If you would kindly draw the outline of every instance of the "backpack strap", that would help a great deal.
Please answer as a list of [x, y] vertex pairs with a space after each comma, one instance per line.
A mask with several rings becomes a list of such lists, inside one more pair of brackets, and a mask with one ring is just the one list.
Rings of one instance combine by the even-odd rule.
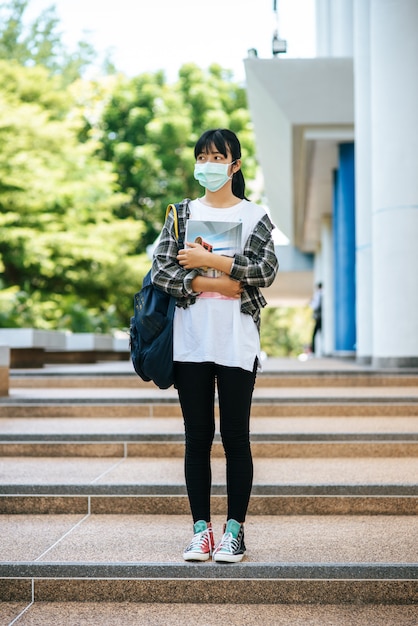
[[188, 219], [190, 214], [189, 205], [190, 199], [186, 198], [182, 202], [174, 204], [168, 204], [166, 211], [166, 219], [170, 212], [173, 211], [174, 223], [174, 231], [178, 244], [178, 248], [182, 249], [184, 245], [184, 239], [187, 219]]
[[168, 204], [166, 211], [165, 218], [166, 220], [169, 214], [171, 210], [172, 212], [173, 210], [174, 222], [174, 228], [175, 236], [178, 241], [179, 237], [178, 220], [178, 215], [177, 208], [178, 210], [178, 205], [174, 204]]

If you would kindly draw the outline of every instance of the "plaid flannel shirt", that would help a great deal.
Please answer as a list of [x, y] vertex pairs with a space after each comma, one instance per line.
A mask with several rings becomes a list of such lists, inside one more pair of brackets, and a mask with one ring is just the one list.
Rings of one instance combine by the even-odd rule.
[[[230, 277], [242, 283], [243, 287], [243, 292], [241, 296], [241, 312], [251, 315], [259, 330], [260, 326], [260, 311], [267, 303], [259, 288], [271, 286], [278, 271], [278, 262], [275, 252], [272, 237], [273, 224], [266, 213], [257, 224], [245, 244], [243, 254], [235, 254], [231, 270]], [[193, 304], [199, 293], [192, 290], [192, 280], [201, 273], [198, 269], [186, 270], [179, 265], [176, 258], [179, 249], [183, 248], [184, 240], [185, 223], [191, 213], [188, 206], [189, 199], [181, 201], [178, 210], [179, 232], [179, 242], [175, 237], [173, 212], [169, 214], [163, 227], [159, 241], [153, 255], [152, 272], [152, 281], [155, 286], [173, 296], [177, 299], [177, 306], [185, 308]]]

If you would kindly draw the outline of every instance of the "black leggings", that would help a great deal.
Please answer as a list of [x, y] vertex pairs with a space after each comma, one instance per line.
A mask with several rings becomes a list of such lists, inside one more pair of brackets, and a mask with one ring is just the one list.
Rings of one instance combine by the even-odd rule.
[[253, 481], [253, 467], [249, 435], [249, 422], [252, 397], [256, 374], [256, 363], [252, 372], [239, 368], [220, 366], [213, 363], [191, 363], [175, 362], [174, 367], [175, 385], [178, 391], [185, 427], [185, 474], [187, 490], [192, 514], [194, 522], [201, 520], [210, 521], [210, 497], [212, 477], [210, 459], [211, 449], [215, 431], [215, 384], [217, 384], [220, 414], [220, 430], [226, 458], [226, 475], [228, 508], [227, 519], [234, 519], [242, 524], [245, 520]]

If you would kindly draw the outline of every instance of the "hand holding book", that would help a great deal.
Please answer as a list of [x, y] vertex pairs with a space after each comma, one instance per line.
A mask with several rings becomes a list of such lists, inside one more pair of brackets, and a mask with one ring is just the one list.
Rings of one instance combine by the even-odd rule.
[[186, 242], [187, 248], [180, 250], [177, 256], [180, 265], [182, 265], [185, 269], [204, 268], [210, 268], [215, 269], [227, 274], [230, 272], [233, 260], [231, 257], [224, 256], [211, 252], [206, 249], [199, 243]]
[[229, 299], [238, 299], [242, 291], [242, 286], [238, 281], [231, 279], [229, 275], [234, 261], [233, 256], [241, 251], [242, 222], [214, 222], [189, 219], [186, 225], [185, 238], [186, 242], [185, 249], [178, 252], [177, 259], [180, 265], [186, 269], [197, 269], [201, 270], [201, 275], [192, 280], [193, 291], [200, 292], [200, 297], [215, 297]]

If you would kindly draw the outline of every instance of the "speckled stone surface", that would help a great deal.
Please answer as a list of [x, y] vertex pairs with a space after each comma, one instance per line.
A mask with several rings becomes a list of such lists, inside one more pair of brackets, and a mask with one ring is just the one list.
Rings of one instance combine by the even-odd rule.
[[20, 443], [8, 442], [6, 443], [0, 443], [0, 457], [22, 457], [29, 456], [56, 457], [60, 458], [65, 457], [85, 457], [90, 458], [123, 457], [125, 452], [125, 448], [123, 443], [90, 443], [86, 442], [80, 443], [67, 443], [43, 442], [37, 443], [33, 442], [29, 443]]
[[[317, 370], [304, 371], [300, 363], [298, 370], [288, 367], [294, 363], [292, 359], [283, 359], [283, 369], [274, 369], [274, 365], [269, 366], [269, 370], [257, 375], [256, 388], [269, 387], [300, 387], [302, 382], [304, 387], [329, 386], [348, 387], [417, 386], [417, 374], [400, 371], [393, 373], [348, 370], [344, 371], [325, 371]], [[110, 363], [108, 372], [99, 372], [96, 363], [89, 368], [80, 364], [68, 369], [69, 374], [63, 375], [62, 368], [51, 368], [49, 364], [41, 371], [21, 370], [14, 370], [11, 382], [12, 388], [47, 387], [70, 388], [84, 387], [113, 388], [121, 387], [136, 388], [155, 388], [154, 383], [142, 381], [133, 371], [129, 364], [124, 364], [127, 371], [114, 372]], [[333, 361], [329, 359], [329, 367], [333, 368]]]
[[[28, 605], [21, 601], [15, 602], [7, 602], [3, 600], [0, 600], [0, 626], [8, 626], [24, 609]], [[1, 588], [0, 590], [0, 597], [1, 599]]]
[[[208, 626], [224, 626], [225, 622], [233, 626], [253, 626], [258, 623], [267, 626], [365, 626], [416, 626], [416, 606], [398, 606], [371, 605], [365, 606], [339, 605], [314, 606], [283, 604], [266, 605], [230, 604], [194, 604], [126, 603], [97, 602], [83, 603], [53, 603], [37, 602], [17, 622], [23, 626], [96, 626], [100, 624], [108, 626], [136, 626], [143, 624], [149, 626], [187, 626], [197, 624]], [[4, 612], [6, 620], [9, 614], [17, 615], [21, 605], [8, 605], [4, 607], [0, 606], [0, 612]], [[0, 626], [8, 626], [8, 622], [0, 618]]]
[[[181, 551], [190, 540], [192, 531], [183, 473], [183, 424], [175, 390], [161, 391], [152, 386], [136, 385], [128, 363], [43, 368], [25, 388], [23, 375], [9, 397], [0, 400], [0, 512], [0, 572], [0, 598], [7, 613], [22, 610], [19, 601], [32, 599], [32, 576], [35, 602], [17, 621], [22, 624], [123, 623], [139, 623], [135, 609], [151, 624], [210, 623], [203, 615], [229, 623], [338, 624], [372, 623], [375, 614], [379, 626], [411, 619], [410, 606], [388, 607], [389, 603], [418, 603], [418, 453], [418, 372], [373, 372], [350, 363], [313, 359], [311, 364], [281, 360], [265, 364], [265, 375], [257, 381], [252, 414], [253, 449], [255, 465], [254, 487], [246, 525], [247, 554], [242, 563], [226, 566], [210, 563], [184, 564]], [[220, 537], [225, 516], [225, 462], [218, 442], [213, 453], [213, 518], [216, 540]], [[386, 603], [373, 613], [360, 606], [318, 606], [333, 603], [373, 603]], [[49, 604], [50, 600], [73, 601], [72, 605]], [[97, 378], [78, 384], [87, 373]], [[60, 377], [73, 376], [65, 385]]]
[[7, 366], [0, 365], [0, 396], [4, 397], [8, 396], [9, 392], [9, 367]]
[[[25, 602], [27, 603], [31, 601], [33, 597], [32, 583], [31, 579], [1, 578], [0, 581], [0, 603], [18, 603]], [[0, 607], [4, 605], [0, 604]]]
[[[13, 514], [87, 514], [89, 510], [89, 498], [86, 496], [26, 496], [0, 496], [0, 514], [6, 515]], [[110, 502], [107, 511], [100, 512], [108, 512], [112, 510]], [[124, 512], [129, 513], [129, 508]]]
[[[25, 418], [0, 418], [0, 431], [2, 439], [7, 435], [11, 437], [20, 435], [30, 438], [48, 436], [50, 441], [56, 436], [72, 436], [74, 441], [77, 436], [100, 436], [119, 437], [138, 434], [138, 435], [163, 434], [168, 437], [173, 434], [184, 436], [183, 418], [170, 417], [166, 418], [146, 417], [126, 417], [120, 416], [116, 418], [93, 417], [87, 420], [81, 417], [61, 418], [54, 417], [44, 418], [29, 417]], [[406, 421], [404, 428], [408, 431], [412, 426]], [[393, 421], [391, 419], [388, 423], [388, 429]], [[418, 419], [417, 417], [416, 431], [418, 432]], [[402, 423], [398, 426], [402, 431]]]
[[[276, 401], [298, 401], [311, 400], [328, 402], [339, 401], [351, 402], [356, 401], [362, 401], [375, 402], [380, 400], [395, 401], [405, 398], [413, 402], [418, 400], [418, 386], [402, 387], [393, 386], [377, 387], [356, 387], [348, 389], [344, 387], [326, 387], [322, 386], [306, 387], [301, 385], [296, 388], [292, 387], [261, 387], [254, 390], [254, 399], [267, 401], [272, 398]], [[140, 388], [136, 389], [119, 387], [107, 387], [94, 390], [90, 387], [83, 387], [70, 389], [50, 387], [15, 388], [11, 389], [8, 402], [50, 401], [65, 402], [90, 402], [95, 399], [103, 401], [143, 401], [152, 402], [177, 400], [177, 391], [173, 388], [162, 390], [155, 388]]]
[[[82, 402], [73, 404], [64, 402], [41, 402], [41, 401], [22, 403], [17, 402], [6, 404], [6, 399], [0, 398], [0, 417], [82, 417], [86, 418], [95, 417], [181, 417], [181, 409], [176, 401], [160, 403], [150, 403], [142, 404], [136, 401], [119, 403], [115, 402]], [[418, 411], [418, 405], [414, 403], [381, 401], [381, 402], [346, 403], [342, 402], [325, 403], [285, 402], [276, 403], [254, 400], [251, 412], [251, 417], [325, 417], [352, 416], [417, 417]]]
[[[146, 457], [163, 458], [184, 457], [184, 442], [154, 441], [134, 442], [130, 441], [117, 443], [103, 442], [12, 442], [0, 443], [0, 457], [82, 457], [89, 458], [124, 457]], [[418, 457], [418, 441], [368, 441], [354, 442], [340, 441], [324, 442], [320, 441], [306, 442], [276, 442], [268, 441], [253, 441], [252, 450], [253, 457], [260, 458], [288, 458], [365, 457], [369, 458], [378, 457]], [[219, 441], [215, 441], [212, 447], [212, 458], [224, 458], [223, 446]]]
[[[0, 496], [0, 514], [87, 514], [90, 510], [91, 514], [148, 514], [181, 515], [189, 513], [189, 503], [186, 495], [149, 495], [123, 496], [116, 493], [112, 496]], [[250, 500], [248, 512], [252, 515], [418, 515], [418, 496], [397, 497], [393, 496], [341, 496], [267, 495], [253, 495]], [[211, 497], [211, 509], [214, 514], [226, 514], [226, 496]]]
[[[182, 551], [191, 537], [191, 523], [189, 515], [108, 515], [75, 516], [61, 515], [10, 515], [0, 517], [0, 533], [2, 537], [1, 562], [33, 561], [63, 563], [177, 563], [182, 561]], [[248, 518], [245, 529], [247, 552], [245, 563], [351, 563], [418, 563], [418, 524], [415, 516], [260, 516]], [[223, 516], [214, 516], [213, 521], [216, 540], [222, 533]]]
[[23, 515], [15, 516], [1, 515], [0, 520], [0, 536], [2, 537], [0, 551], [0, 561], [4, 562], [12, 560], [26, 560], [31, 561], [36, 559], [58, 541], [59, 541], [83, 519], [83, 515], [49, 515], [45, 516]]
[[80, 418], [99, 417], [111, 417], [115, 418], [124, 417], [152, 417], [153, 415], [165, 417], [173, 415], [180, 416], [181, 414], [180, 407], [165, 405], [159, 411], [159, 405], [154, 406], [137, 404], [120, 404], [108, 403], [104, 405], [97, 401], [95, 404], [87, 403], [82, 404], [60, 403], [41, 403], [43, 402], [22, 404], [17, 403], [10, 405], [5, 402], [2, 402], [0, 397], [0, 417], [26, 418], [37, 417], [76, 417]]
[[[11, 439], [16, 440], [20, 437], [25, 440], [34, 440], [38, 437], [48, 437], [50, 442], [59, 437], [72, 437], [74, 442], [78, 438], [98, 437], [119, 438], [111, 441], [137, 436], [147, 437], [164, 435], [167, 440], [172, 436], [184, 437], [183, 419], [179, 417], [119, 417], [118, 418], [92, 417], [87, 420], [80, 417], [65, 418], [51, 417], [42, 418], [30, 417], [15, 418], [7, 417], [0, 418], [0, 431], [2, 440]], [[404, 439], [414, 434], [418, 439], [418, 417], [384, 417], [380, 416], [362, 417], [353, 416], [341, 417], [336, 416], [326, 417], [285, 417], [258, 417], [251, 422], [251, 432], [253, 436], [275, 435], [300, 440], [304, 438], [310, 440], [315, 436], [324, 440], [331, 437], [345, 439], [357, 437], [359, 439], [368, 436], [373, 440], [379, 437], [386, 436], [392, 439], [394, 435]], [[217, 431], [219, 434], [219, 426], [217, 422]]]
[[111, 469], [116, 467], [118, 459], [112, 458], [89, 459], [72, 457], [66, 458], [7, 457], [0, 459], [0, 485], [11, 484], [31, 484], [36, 494], [38, 485], [53, 484], [71, 485], [76, 484], [90, 484], [98, 479]]
[[132, 602], [159, 602], [179, 603], [187, 599], [187, 603], [227, 603], [238, 604], [244, 601], [253, 604], [299, 603], [304, 604], [367, 604], [371, 603], [406, 604], [418, 603], [418, 581], [378, 580], [361, 581], [333, 580], [248, 580], [235, 578], [227, 581], [222, 579], [202, 580], [158, 580], [154, 579], [132, 580], [39, 579], [35, 581], [35, 602], [68, 601], [76, 602], [109, 601], [121, 602], [128, 600]]
[[[66, 457], [62, 458], [6, 457], [0, 460], [0, 488], [2, 493], [19, 493], [18, 486], [31, 486], [30, 493], [43, 493], [37, 486], [59, 485], [68, 487], [67, 493], [83, 493], [77, 486], [89, 486], [93, 494], [98, 487], [130, 486], [134, 487], [159, 485], [166, 486], [170, 494], [170, 485], [184, 487], [184, 476], [183, 459], [179, 457], [169, 458], [138, 457], [126, 458], [88, 458]], [[323, 493], [335, 494], [341, 488], [346, 493], [350, 486], [364, 486], [367, 494], [367, 486], [381, 486], [380, 492], [385, 493], [385, 485], [398, 486], [399, 492], [408, 488], [408, 493], [413, 496], [417, 486], [418, 457], [402, 458], [310, 458], [308, 464], [304, 458], [256, 458], [254, 465], [254, 488], [271, 485], [281, 487], [263, 493], [277, 493], [291, 487], [307, 488], [305, 493], [310, 493], [309, 487], [319, 486]], [[212, 461], [213, 485], [225, 485], [225, 460], [215, 457]]]

